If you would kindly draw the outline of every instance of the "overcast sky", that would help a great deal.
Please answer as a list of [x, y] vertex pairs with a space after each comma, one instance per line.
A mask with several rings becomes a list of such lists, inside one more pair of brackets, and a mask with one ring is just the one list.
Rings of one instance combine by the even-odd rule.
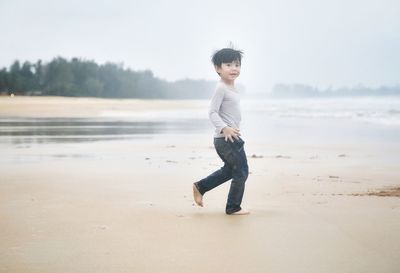
[[323, 88], [328, 87], [353, 86], [359, 84], [370, 86], [391, 85], [400, 83], [400, 0], [286, 0], [266, 1], [204, 0], [200, 1], [180, 0], [106, 0], [70, 0], [66, 1], [46, 0], [25, 1], [15, 0], [0, 0], [0, 67], [8, 66], [16, 59], [34, 61], [41, 59], [46, 62], [56, 56], [79, 57], [101, 63], [108, 61], [120, 63], [134, 70], [151, 69], [156, 76], [171, 81], [185, 78], [217, 80], [217, 76], [210, 62], [210, 57], [214, 50], [225, 47], [232, 41], [237, 48], [245, 52], [240, 80], [250, 92], [268, 91], [275, 83], [305, 83]]

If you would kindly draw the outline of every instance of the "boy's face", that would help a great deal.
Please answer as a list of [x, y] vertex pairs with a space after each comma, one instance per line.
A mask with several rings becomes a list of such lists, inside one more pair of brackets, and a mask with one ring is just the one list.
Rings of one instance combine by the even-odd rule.
[[236, 60], [230, 63], [223, 63], [222, 62], [221, 67], [215, 66], [216, 71], [224, 81], [231, 83], [233, 83], [236, 78], [240, 75], [241, 66], [240, 62]]

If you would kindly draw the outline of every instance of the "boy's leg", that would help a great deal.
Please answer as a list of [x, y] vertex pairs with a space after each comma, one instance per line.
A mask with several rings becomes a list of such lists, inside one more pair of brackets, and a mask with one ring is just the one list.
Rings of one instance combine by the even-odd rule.
[[248, 167], [246, 154], [244, 148], [244, 142], [241, 140], [238, 141], [236, 139], [234, 143], [229, 143], [232, 152], [226, 157], [227, 162], [231, 163], [232, 169], [232, 180], [228, 197], [226, 208], [226, 213], [231, 214], [237, 212], [241, 210], [241, 204], [244, 193], [245, 187], [245, 183], [247, 179], [248, 175]]
[[201, 195], [203, 195], [207, 192], [227, 181], [231, 179], [232, 179], [232, 171], [229, 166], [226, 163], [222, 168], [216, 171], [205, 178], [200, 180], [200, 181], [194, 183]]
[[[201, 194], [202, 195], [208, 191], [209, 191], [227, 181], [231, 179], [232, 179], [232, 169], [230, 164], [225, 161], [225, 157], [224, 153], [226, 152], [221, 146], [220, 141], [221, 143], [221, 139], [215, 139], [214, 142], [214, 146], [218, 155], [224, 162], [224, 166], [218, 170], [211, 174], [205, 178], [199, 181], [194, 183], [196, 187]], [[222, 140], [224, 140], [223, 137]]]

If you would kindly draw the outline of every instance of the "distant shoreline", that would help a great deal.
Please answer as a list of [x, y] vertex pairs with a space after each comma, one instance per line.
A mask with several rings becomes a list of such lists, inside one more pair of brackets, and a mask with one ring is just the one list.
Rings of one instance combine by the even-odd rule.
[[[396, 94], [385, 94], [381, 95], [375, 94], [368, 94], [358, 95], [352, 94], [344, 95], [346, 94], [336, 95], [329, 94], [311, 95], [280, 95], [269, 93], [247, 93], [242, 95], [242, 98], [247, 99], [309, 99], [318, 98], [322, 99], [349, 98], [400, 98], [400, 93]], [[8, 94], [0, 92], [0, 98], [16, 97], [35, 98], [67, 98], [76, 99], [80, 98], [85, 99], [92, 99], [115, 100], [130, 100], [153, 101], [197, 101], [208, 100], [208, 98], [164, 98], [160, 97], [148, 98], [138, 98], [108, 97], [86, 96], [77, 96], [41, 95], [34, 95], [14, 94], [11, 96]]]

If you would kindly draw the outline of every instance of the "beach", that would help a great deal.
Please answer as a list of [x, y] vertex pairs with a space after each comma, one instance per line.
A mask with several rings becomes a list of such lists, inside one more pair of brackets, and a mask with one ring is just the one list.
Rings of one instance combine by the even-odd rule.
[[[398, 272], [400, 268], [400, 174], [398, 170], [400, 153], [399, 128], [386, 122], [376, 123], [376, 114], [366, 122], [336, 115], [325, 117], [325, 113], [304, 117], [303, 111], [288, 117], [286, 109], [268, 113], [272, 103], [257, 104], [260, 108], [244, 117], [244, 137], [250, 171], [243, 203], [252, 213], [246, 216], [227, 216], [224, 211], [229, 182], [204, 195], [204, 208], [195, 206], [192, 196], [192, 184], [222, 166], [212, 146], [212, 128], [207, 120], [207, 101], [112, 100], [106, 99], [48, 97], [0, 97], [0, 146], [2, 153], [0, 161], [0, 272], [61, 272], [175, 272], [267, 272], [282, 273], [361, 272]], [[243, 105], [244, 110], [255, 109], [254, 102]], [[356, 116], [365, 119], [365, 113], [358, 109]], [[273, 105], [281, 105], [287, 102], [276, 101]]]

